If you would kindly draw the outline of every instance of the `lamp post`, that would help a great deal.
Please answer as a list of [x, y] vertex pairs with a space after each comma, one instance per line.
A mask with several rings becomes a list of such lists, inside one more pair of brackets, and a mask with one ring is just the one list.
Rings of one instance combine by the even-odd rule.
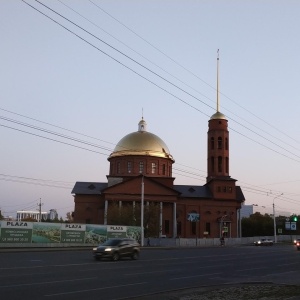
[[276, 226], [275, 210], [275, 202], [274, 204], [275, 199], [281, 196], [282, 195], [284, 194], [282, 193], [278, 195], [273, 198], [273, 213], [274, 229], [274, 243], [277, 243]]
[[144, 176], [142, 176], [141, 191], [141, 246], [144, 246]]

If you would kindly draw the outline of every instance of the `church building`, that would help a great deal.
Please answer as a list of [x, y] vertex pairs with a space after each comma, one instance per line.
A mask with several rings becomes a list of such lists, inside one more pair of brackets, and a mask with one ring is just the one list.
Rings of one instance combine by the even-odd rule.
[[147, 124], [143, 118], [138, 124], [138, 130], [127, 135], [120, 140], [108, 158], [109, 164], [109, 175], [107, 175], [107, 182], [76, 182], [72, 192], [75, 204], [74, 215], [74, 222], [109, 225], [124, 225], [122, 224], [108, 224], [109, 207], [117, 202], [121, 210], [123, 205], [131, 205], [133, 210], [137, 203], [142, 207], [145, 201], [145, 208], [151, 203], [157, 204], [159, 208], [158, 220], [159, 224], [158, 237], [211, 238], [223, 236], [228, 237], [238, 237], [239, 225], [239, 213], [242, 203], [246, 200], [240, 187], [235, 184], [237, 180], [232, 178], [229, 174], [230, 159], [228, 122], [224, 114], [219, 111], [219, 100], [217, 95], [217, 112], [213, 114], [208, 122], [207, 145], [207, 176], [205, 185], [178, 185], [174, 184], [175, 179], [172, 174], [172, 167], [175, 162], [165, 142], [156, 135], [147, 131]]

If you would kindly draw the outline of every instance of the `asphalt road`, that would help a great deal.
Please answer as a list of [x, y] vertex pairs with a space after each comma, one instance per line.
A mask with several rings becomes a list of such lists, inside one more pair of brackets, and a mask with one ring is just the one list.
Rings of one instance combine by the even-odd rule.
[[90, 251], [85, 250], [77, 251], [49, 251], [11, 252], [0, 252], [0, 291], [1, 299], [20, 299], [24, 300], [47, 299], [51, 300], [68, 299], [102, 299], [131, 299], [156, 293], [186, 288], [192, 288], [204, 286], [218, 286], [249, 282], [269, 282], [300, 285], [300, 251], [297, 251], [293, 245], [277, 245], [269, 247], [243, 246], [239, 247], [220, 247], [177, 249], [143, 249], [139, 260], [135, 261], [124, 259], [118, 262], [104, 261], [94, 261]]

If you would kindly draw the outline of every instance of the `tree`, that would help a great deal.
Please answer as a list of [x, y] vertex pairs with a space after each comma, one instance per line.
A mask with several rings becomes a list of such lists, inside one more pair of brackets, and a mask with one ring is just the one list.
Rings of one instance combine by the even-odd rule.
[[4, 218], [3, 214], [2, 216], [2, 211], [0, 209], [0, 220], [3, 220]]
[[73, 221], [73, 212], [67, 212], [66, 217], [66, 223], [72, 223]]
[[[126, 203], [122, 201], [122, 206], [119, 206], [119, 201], [113, 201], [108, 207], [107, 218], [108, 224], [113, 225], [136, 226], [141, 226], [141, 207], [140, 203], [135, 203], [135, 205], [131, 202]], [[159, 236], [159, 204], [154, 203], [150, 203], [144, 206], [144, 229], [145, 237], [152, 236]]]
[[37, 222], [37, 220], [31, 217], [27, 217], [22, 219], [21, 220], [21, 221], [30, 222]]
[[263, 215], [258, 212], [257, 212], [249, 216], [248, 218], [243, 218], [241, 223], [242, 223], [242, 237], [263, 236], [270, 236], [274, 234], [274, 222], [273, 217], [267, 214]]
[[146, 208], [145, 210], [144, 217], [145, 237], [154, 237], [159, 236], [159, 229], [160, 231], [159, 224], [159, 218], [160, 208], [158, 203], [155, 203], [151, 202]]

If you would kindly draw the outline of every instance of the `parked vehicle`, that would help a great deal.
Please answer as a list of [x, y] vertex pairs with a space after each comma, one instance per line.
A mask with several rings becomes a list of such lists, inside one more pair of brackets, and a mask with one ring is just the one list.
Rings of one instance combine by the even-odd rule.
[[255, 246], [272, 246], [273, 244], [273, 240], [267, 239], [261, 239], [259, 240], [254, 242]]
[[94, 248], [93, 249], [93, 255], [96, 260], [99, 260], [103, 258], [108, 258], [114, 261], [116, 261], [123, 257], [129, 257], [134, 260], [138, 259], [140, 251], [140, 244], [136, 241], [134, 239], [126, 238], [112, 238], [114, 239], [109, 239], [105, 242]]

